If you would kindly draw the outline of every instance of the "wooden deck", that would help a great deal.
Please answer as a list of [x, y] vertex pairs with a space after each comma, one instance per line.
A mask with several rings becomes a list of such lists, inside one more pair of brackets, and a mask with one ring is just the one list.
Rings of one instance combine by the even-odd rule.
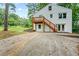
[[[33, 17], [32, 20], [32, 24], [35, 24], [42, 23], [44, 28], [45, 23], [47, 25], [49, 25], [47, 26], [51, 28], [53, 32], [57, 32], [57, 30], [55, 24], [48, 20], [44, 17]], [[33, 25], [33, 27], [34, 27], [34, 26]]]

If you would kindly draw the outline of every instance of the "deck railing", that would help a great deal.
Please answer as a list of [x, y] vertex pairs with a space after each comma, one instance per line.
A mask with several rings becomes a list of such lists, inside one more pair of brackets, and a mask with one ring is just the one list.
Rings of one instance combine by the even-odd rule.
[[32, 21], [35, 23], [43, 22], [43, 18], [41, 17], [33, 17]]
[[55, 33], [57, 30], [55, 24], [48, 20], [44, 17], [33, 17], [32, 19], [33, 23], [41, 23], [39, 22], [47, 24]]

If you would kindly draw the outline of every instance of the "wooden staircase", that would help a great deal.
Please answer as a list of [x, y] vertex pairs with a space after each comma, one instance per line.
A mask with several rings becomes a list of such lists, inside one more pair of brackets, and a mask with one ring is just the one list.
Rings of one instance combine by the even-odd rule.
[[55, 24], [48, 20], [44, 17], [44, 21], [46, 25], [47, 24], [53, 31], [53, 32], [57, 32], [57, 30]]
[[57, 30], [55, 24], [48, 20], [44, 17], [33, 17], [32, 20], [33, 23], [43, 23], [43, 25], [46, 25], [44, 24], [49, 25], [47, 26], [51, 28], [53, 32], [57, 32]]

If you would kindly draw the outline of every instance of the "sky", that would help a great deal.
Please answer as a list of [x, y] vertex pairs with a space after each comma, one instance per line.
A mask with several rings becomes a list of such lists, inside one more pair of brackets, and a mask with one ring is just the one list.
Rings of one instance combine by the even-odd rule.
[[14, 5], [16, 6], [16, 12], [15, 13], [21, 17], [23, 18], [27, 18], [28, 17], [27, 13], [28, 15], [28, 9], [25, 3], [18, 3]]
[[[21, 17], [24, 18], [28, 18], [28, 8], [25, 3], [14, 3], [16, 7], [15, 10], [17, 11], [14, 13]], [[4, 8], [4, 5], [0, 5], [0, 8]]]

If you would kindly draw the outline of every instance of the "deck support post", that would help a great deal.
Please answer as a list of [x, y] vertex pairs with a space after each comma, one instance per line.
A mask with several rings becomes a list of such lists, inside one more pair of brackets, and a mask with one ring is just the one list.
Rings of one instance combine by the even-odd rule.
[[34, 17], [32, 17], [32, 29], [34, 32]]
[[45, 26], [44, 17], [43, 20], [43, 32], [45, 32]]

